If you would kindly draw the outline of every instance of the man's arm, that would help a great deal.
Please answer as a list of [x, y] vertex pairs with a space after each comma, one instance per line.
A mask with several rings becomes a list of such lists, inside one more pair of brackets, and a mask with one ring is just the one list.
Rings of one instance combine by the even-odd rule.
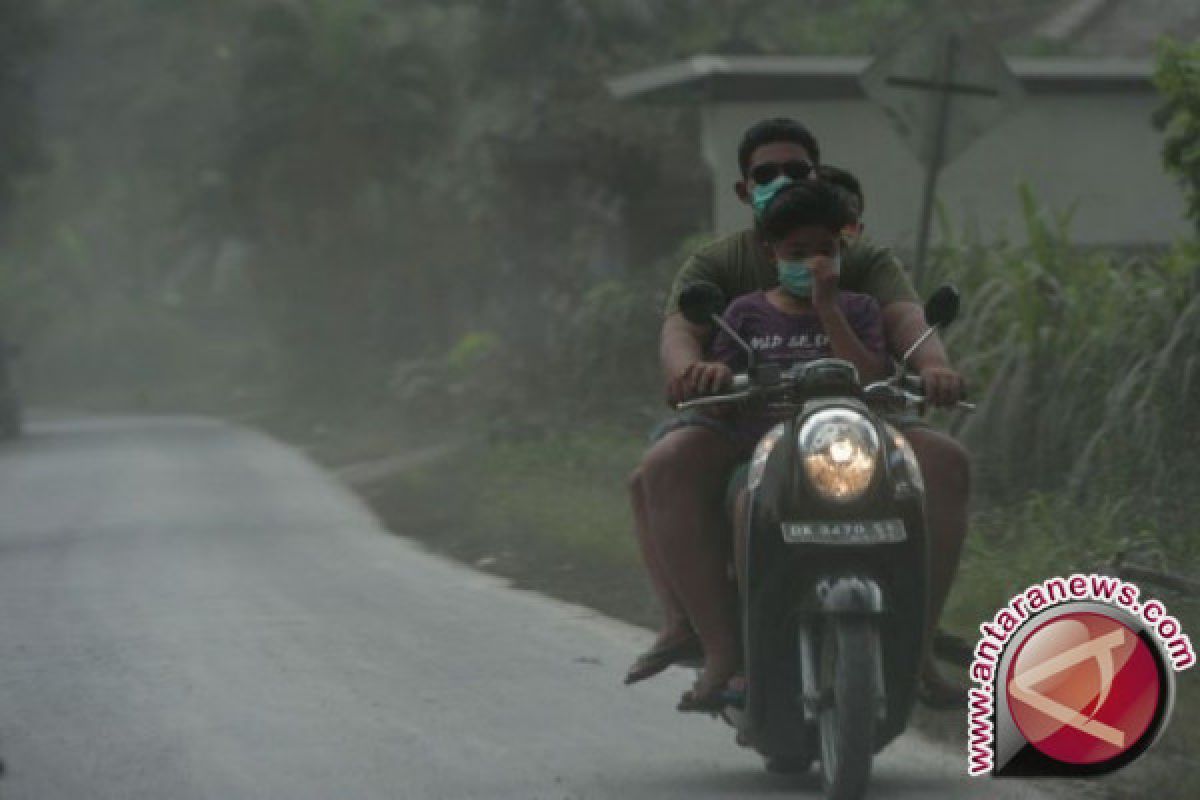
[[732, 381], [732, 373], [724, 363], [705, 361], [706, 351], [713, 334], [713, 326], [691, 324], [682, 314], [679, 307], [679, 298], [686, 287], [694, 283], [707, 282], [723, 289], [723, 260], [713, 258], [701, 251], [691, 255], [677, 273], [667, 299], [660, 339], [660, 357], [666, 382], [667, 401], [672, 406], [698, 395], [716, 393]]
[[[889, 350], [898, 358], [926, 331], [927, 327], [917, 293], [899, 261], [890, 250], [860, 239], [850, 246], [845, 256], [844, 274], [853, 288], [875, 297], [882, 307], [885, 335]], [[950, 406], [959, 401], [965, 392], [963, 380], [952, 368], [944, 348], [935, 334], [911, 358], [911, 365], [925, 381], [926, 396], [934, 406]]]
[[712, 332], [709, 326], [692, 324], [681, 313], [677, 312], [666, 316], [663, 323], [660, 340], [660, 355], [664, 376], [668, 380], [682, 373], [692, 364], [703, 359], [708, 342]]
[[696, 325], [690, 322], [678, 311], [665, 316], [660, 338], [660, 357], [666, 382], [667, 400], [672, 406], [696, 395], [716, 393], [730, 382], [732, 373], [726, 365], [718, 362], [704, 362], [705, 350], [712, 333], [710, 326]]
[[[926, 397], [936, 406], [952, 406], [964, 397], [966, 388], [963, 379], [952, 367], [944, 347], [938, 335], [934, 334], [917, 349], [910, 358], [910, 365], [924, 380]], [[889, 348], [898, 359], [927, 331], [923, 308], [916, 303], [902, 300], [890, 303], [883, 307], [884, 328]]]

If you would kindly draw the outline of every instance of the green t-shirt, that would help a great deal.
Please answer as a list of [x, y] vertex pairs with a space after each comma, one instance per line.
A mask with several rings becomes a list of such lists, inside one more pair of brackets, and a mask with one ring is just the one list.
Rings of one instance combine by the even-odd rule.
[[[691, 283], [709, 281], [720, 288], [729, 302], [742, 295], [771, 288], [778, 284], [777, 271], [765, 244], [752, 228], [723, 237], [705, 246], [688, 258], [676, 275], [666, 303], [665, 314], [677, 313], [679, 296], [683, 288]], [[843, 243], [839, 286], [843, 289], [870, 295], [883, 307], [898, 301], [920, 302], [918, 297], [900, 262], [890, 250], [860, 238]]]

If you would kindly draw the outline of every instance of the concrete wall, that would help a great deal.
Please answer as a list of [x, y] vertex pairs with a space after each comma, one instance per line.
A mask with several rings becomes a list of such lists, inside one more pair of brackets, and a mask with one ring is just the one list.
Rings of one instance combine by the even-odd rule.
[[[1161, 136], [1152, 126], [1150, 116], [1161, 101], [1151, 92], [1028, 96], [1023, 106], [974, 143], [942, 172], [938, 196], [959, 232], [970, 228], [984, 241], [1025, 239], [1017, 187], [1022, 180], [1030, 185], [1043, 206], [1060, 212], [1073, 208], [1072, 239], [1083, 245], [1164, 245], [1189, 232], [1182, 193], [1161, 165]], [[703, 110], [705, 151], [715, 178], [714, 223], [722, 233], [746, 226], [750, 214], [731, 191], [737, 178], [736, 147], [744, 128], [767, 116], [791, 116], [810, 126], [822, 146], [822, 161], [851, 169], [862, 179], [866, 196], [868, 232], [876, 239], [904, 251], [914, 250], [924, 171], [882, 112], [864, 98], [847, 98], [804, 102], [712, 104]]]

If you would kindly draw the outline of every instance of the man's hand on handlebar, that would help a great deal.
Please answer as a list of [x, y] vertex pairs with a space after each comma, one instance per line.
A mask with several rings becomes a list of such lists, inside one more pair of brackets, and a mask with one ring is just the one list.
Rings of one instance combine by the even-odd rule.
[[951, 407], [963, 400], [966, 394], [966, 386], [963, 377], [949, 366], [933, 366], [923, 369], [920, 373], [927, 402], [936, 407]]
[[673, 406], [695, 397], [715, 394], [731, 386], [734, 374], [726, 364], [718, 362], [697, 361], [692, 363], [681, 373], [669, 380], [667, 387], [667, 400]]

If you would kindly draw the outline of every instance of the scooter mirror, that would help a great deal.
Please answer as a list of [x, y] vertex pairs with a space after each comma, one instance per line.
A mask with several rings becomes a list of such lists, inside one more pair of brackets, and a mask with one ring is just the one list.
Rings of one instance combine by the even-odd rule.
[[958, 291], [953, 285], [945, 284], [938, 288], [928, 299], [924, 308], [924, 314], [927, 325], [931, 327], [945, 327], [955, 320], [959, 313], [960, 295]]
[[683, 287], [679, 300], [680, 310], [689, 322], [699, 325], [708, 325], [712, 323], [712, 315], [721, 313], [725, 306], [725, 298], [723, 292], [715, 284], [708, 282], [696, 282]]

